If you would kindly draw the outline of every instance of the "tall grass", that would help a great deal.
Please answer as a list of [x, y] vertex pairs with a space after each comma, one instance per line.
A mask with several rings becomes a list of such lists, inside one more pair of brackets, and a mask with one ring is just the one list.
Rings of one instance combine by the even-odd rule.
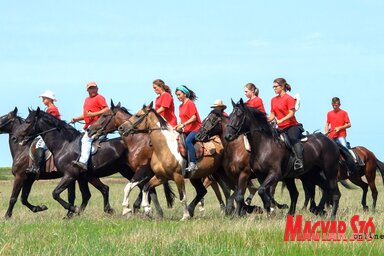
[[[71, 220], [63, 220], [66, 211], [51, 197], [51, 193], [58, 181], [39, 181], [34, 185], [30, 197], [30, 203], [47, 205], [49, 209], [44, 212], [34, 214], [19, 202], [15, 206], [13, 218], [9, 220], [0, 219], [0, 255], [381, 255], [384, 250], [384, 240], [376, 240], [369, 242], [283, 242], [286, 218], [286, 210], [277, 210], [275, 216], [268, 217], [264, 214], [251, 214], [244, 218], [234, 219], [223, 216], [216, 198], [209, 188], [206, 200], [206, 209], [203, 214], [196, 208], [196, 216], [188, 221], [181, 222], [182, 210], [180, 203], [176, 203], [175, 209], [166, 209], [166, 205], [161, 187], [157, 191], [164, 209], [164, 219], [157, 218], [155, 214], [149, 219], [138, 216], [128, 218], [120, 216], [122, 195], [125, 184], [124, 179], [103, 179], [110, 187], [110, 202], [117, 212], [111, 216], [103, 213], [102, 198], [98, 190], [92, 189], [92, 198], [84, 214]], [[359, 214], [362, 221], [372, 217], [376, 228], [376, 234], [384, 234], [383, 205], [383, 187], [380, 177], [376, 181], [379, 191], [378, 207], [375, 213], [363, 211], [360, 204], [361, 190], [349, 190], [341, 189], [342, 195], [338, 218], [348, 223], [353, 214]], [[7, 208], [13, 181], [0, 181], [0, 214], [4, 215]], [[303, 203], [302, 188], [298, 205], [298, 214], [303, 214], [303, 219], [315, 221], [322, 219], [299, 209]], [[288, 192], [276, 195], [277, 200], [289, 203]], [[187, 184], [189, 202], [194, 195], [193, 188]], [[260, 198], [255, 198], [254, 203], [261, 205]], [[130, 196], [132, 203], [135, 198], [137, 191]], [[81, 196], [77, 192], [77, 205]], [[66, 191], [61, 195], [66, 199]], [[372, 202], [369, 193], [368, 202]]]

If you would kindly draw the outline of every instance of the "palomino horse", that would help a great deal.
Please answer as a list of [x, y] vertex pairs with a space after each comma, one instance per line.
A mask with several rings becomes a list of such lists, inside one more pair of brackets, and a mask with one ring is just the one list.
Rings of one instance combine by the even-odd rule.
[[[86, 179], [91, 180], [97, 178], [107, 176], [119, 172], [128, 179], [132, 177], [133, 173], [131, 169], [125, 164], [126, 148], [122, 140], [118, 139], [113, 139], [100, 143], [100, 147], [94, 155], [92, 155], [88, 165], [88, 171], [84, 174], [80, 174], [79, 169], [73, 166], [71, 162], [79, 157], [80, 143], [82, 134], [64, 121], [59, 120], [51, 115], [42, 111], [39, 108], [35, 111], [30, 111], [29, 115], [24, 122], [19, 127], [12, 137], [12, 141], [24, 143], [28, 140], [28, 136], [32, 136], [41, 135], [45, 142], [47, 147], [53, 154], [55, 165], [59, 173], [63, 176], [59, 183], [53, 192], [53, 198], [59, 202], [64, 208], [72, 212], [76, 213], [80, 210], [71, 203], [66, 202], [59, 196], [73, 181]], [[109, 202], [109, 188], [106, 186], [104, 201], [104, 210], [108, 212], [112, 212]]]
[[[335, 142], [331, 140], [321, 133], [308, 135], [308, 141], [304, 143], [304, 168], [303, 172], [293, 171], [292, 162], [292, 153], [279, 138], [277, 131], [269, 123], [265, 114], [255, 109], [248, 108], [241, 99], [238, 104], [232, 103], [234, 108], [227, 126], [227, 131], [225, 138], [230, 141], [234, 140], [240, 133], [246, 133], [251, 145], [251, 159], [250, 161], [252, 169], [258, 174], [265, 177], [264, 181], [259, 188], [258, 192], [262, 199], [266, 210], [270, 212], [271, 199], [269, 192], [270, 187], [274, 185], [280, 180], [284, 180], [290, 193], [291, 203], [288, 214], [292, 215], [295, 214], [298, 192], [293, 178], [300, 176], [302, 180], [310, 181], [314, 182], [321, 177], [320, 173], [323, 172], [327, 181], [323, 184], [324, 188], [325, 198], [331, 198], [333, 202], [331, 217], [334, 218], [337, 212], [339, 201], [341, 195], [338, 188], [337, 179], [337, 170], [340, 152]], [[323, 209], [326, 202], [322, 200], [318, 208]]]
[[[127, 158], [127, 163], [135, 173], [126, 186], [124, 190], [123, 211], [123, 215], [133, 212], [129, 204], [129, 195], [133, 188], [138, 185], [140, 189], [145, 185], [154, 174], [150, 166], [150, 159], [152, 155], [152, 149], [150, 145], [150, 140], [148, 134], [141, 133], [122, 138], [128, 151]], [[132, 116], [120, 103], [115, 106], [112, 100], [111, 102], [111, 108], [105, 113], [94, 123], [88, 128], [88, 134], [95, 139], [101, 136], [117, 131], [118, 127]], [[150, 197], [154, 203], [158, 216], [163, 217], [163, 211], [158, 201], [155, 188], [149, 190]], [[173, 207], [174, 195], [167, 181], [164, 185], [165, 194], [167, 199], [168, 207]], [[140, 207], [142, 192], [140, 192], [138, 199], [134, 202], [133, 209], [134, 212], [138, 211]]]
[[127, 121], [122, 124], [119, 128], [120, 133], [125, 136], [129, 136], [136, 133], [149, 133], [153, 149], [153, 153], [151, 159], [151, 167], [155, 175], [145, 186], [143, 190], [143, 206], [146, 213], [150, 212], [150, 207], [148, 203], [148, 189], [159, 185], [168, 180], [174, 180], [178, 190], [180, 199], [184, 208], [183, 220], [187, 219], [193, 216], [195, 207], [207, 191], [202, 182], [202, 178], [212, 174], [221, 166], [222, 154], [221, 155], [222, 148], [216, 149], [216, 153], [211, 156], [205, 156], [202, 160], [198, 162], [198, 169], [190, 178], [191, 184], [195, 187], [197, 194], [193, 201], [188, 206], [186, 196], [184, 178], [182, 174], [186, 164], [186, 160], [181, 155], [178, 151], [177, 137], [180, 135], [171, 127], [167, 123], [152, 107], [152, 102], [147, 106], [145, 106], [134, 115]]
[[[255, 174], [252, 170], [249, 163], [250, 161], [250, 152], [247, 151], [244, 144], [244, 135], [241, 135], [237, 138], [231, 141], [227, 141], [224, 137], [227, 128], [226, 128], [229, 118], [223, 114], [221, 110], [215, 109], [210, 112], [210, 113], [204, 120], [196, 136], [196, 141], [207, 141], [211, 137], [216, 135], [220, 136], [222, 142], [224, 147], [224, 153], [222, 164], [225, 171], [231, 182], [232, 183], [227, 185], [235, 191], [235, 199], [237, 203], [236, 214], [239, 216], [244, 213], [243, 208], [249, 208], [244, 202], [244, 196], [245, 190], [251, 179], [251, 178], [255, 178]], [[276, 204], [278, 208], [288, 208], [288, 206], [278, 204], [273, 198], [275, 187], [274, 185], [271, 192], [273, 203]], [[250, 193], [255, 195], [256, 189], [251, 189], [248, 185], [248, 189], [252, 192]], [[257, 177], [260, 183], [262, 183], [261, 177]], [[227, 207], [231, 208], [232, 200]], [[252, 209], [247, 209], [247, 211], [254, 210]], [[227, 209], [228, 214], [230, 209]]]
[[[36, 175], [25, 173], [29, 163], [29, 148], [32, 142], [32, 139], [24, 146], [12, 142], [11, 139], [16, 130], [25, 121], [21, 117], [17, 116], [18, 109], [17, 108], [5, 115], [0, 118], [0, 133], [5, 133], [9, 134], [9, 145], [13, 160], [12, 171], [14, 177], [14, 181], [8, 209], [4, 217], [9, 219], [12, 215], [14, 206], [22, 189], [21, 200], [22, 204], [28, 207], [34, 213], [49, 209], [44, 205], [33, 205], [29, 203], [28, 198], [33, 184], [36, 180]], [[79, 186], [81, 187], [82, 197], [82, 202], [80, 207], [80, 211], [84, 210], [91, 196], [90, 193], [87, 182], [79, 182]], [[102, 192], [104, 199], [109, 195], [105, 193], [109, 189], [97, 178], [90, 179], [90, 181], [96, 188]], [[45, 180], [54, 179], [62, 177], [62, 174], [58, 172], [46, 172], [42, 171], [39, 176], [39, 179]], [[75, 184], [73, 181], [68, 188], [68, 201], [72, 204], [74, 204], [75, 198]], [[106, 212], [110, 211], [108, 204], [103, 208]], [[73, 213], [68, 211], [67, 217], [70, 218]]]

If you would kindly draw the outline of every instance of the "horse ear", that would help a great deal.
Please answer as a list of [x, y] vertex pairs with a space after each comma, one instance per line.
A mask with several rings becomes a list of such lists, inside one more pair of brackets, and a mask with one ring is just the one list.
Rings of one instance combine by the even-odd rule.
[[30, 114], [32, 111], [28, 106], [28, 110]]
[[36, 115], [39, 115], [40, 113], [40, 108], [39, 106], [36, 110]]
[[16, 115], [17, 115], [18, 109], [16, 106], [14, 110], [13, 109], [13, 114]]
[[242, 98], [241, 98], [239, 102], [241, 104], [239, 105], [244, 105], [244, 102]]
[[149, 110], [150, 109], [154, 108], [153, 107], [153, 101], [149, 103], [151, 104], [148, 105]]
[[119, 101], [117, 105], [116, 106], [116, 107], [121, 108], [121, 103]]
[[112, 99], [111, 100], [111, 108], [113, 109], [115, 107]]
[[231, 99], [231, 100], [233, 108], [237, 107], [236, 106], [236, 103], [234, 102], [232, 98]]

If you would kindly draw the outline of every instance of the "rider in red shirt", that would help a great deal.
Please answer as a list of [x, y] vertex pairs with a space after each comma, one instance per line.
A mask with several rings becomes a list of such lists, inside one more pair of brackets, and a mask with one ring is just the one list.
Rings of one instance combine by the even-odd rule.
[[347, 112], [341, 109], [340, 106], [341, 105], [340, 100], [338, 97], [334, 97], [333, 99], [332, 97], [332, 102], [333, 110], [329, 111], [327, 114], [327, 118], [325, 126], [325, 133], [329, 138], [333, 139], [338, 142], [342, 145], [347, 148], [347, 143], [346, 138], [347, 134], [346, 129], [351, 127], [351, 123]]
[[92, 124], [97, 121], [98, 118], [109, 109], [105, 99], [102, 95], [98, 94], [98, 87], [95, 82], [91, 81], [86, 86], [89, 96], [85, 99], [83, 107], [83, 115], [76, 117], [72, 118], [71, 123], [74, 123], [81, 120], [85, 120], [84, 130], [84, 134], [81, 140], [81, 153], [80, 157], [78, 161], [73, 161], [72, 164], [77, 167], [82, 171], [87, 171], [87, 167], [92, 145], [93, 139], [88, 136], [87, 128]]
[[186, 135], [186, 145], [188, 153], [189, 159], [189, 164], [186, 170], [191, 173], [195, 172], [198, 168], [196, 162], [196, 156], [195, 149], [193, 144], [196, 134], [202, 123], [194, 101], [197, 97], [195, 93], [187, 87], [183, 85], [177, 87], [175, 93], [181, 104], [179, 107], [179, 115], [181, 122], [174, 129], [179, 130], [184, 128], [184, 132]]
[[250, 107], [258, 109], [261, 112], [266, 113], [263, 103], [262, 99], [259, 96], [258, 98], [259, 93], [259, 89], [252, 83], [247, 83], [244, 88], [244, 91], [245, 95], [248, 99], [248, 101], [246, 103], [247, 106]]
[[[36, 175], [39, 175], [41, 170], [44, 166], [45, 162], [45, 152], [47, 149], [46, 145], [41, 136], [39, 136], [39, 139], [36, 144], [36, 149], [34, 153], [34, 160], [32, 161], [32, 165], [31, 167], [26, 169], [26, 173], [32, 173]], [[55, 117], [61, 120], [59, 111], [57, 107], [54, 103], [54, 101], [56, 101], [55, 95], [52, 91], [48, 90], [44, 91], [39, 97], [43, 98], [42, 99], [43, 104], [47, 107], [45, 111]]]
[[155, 104], [155, 108], [156, 112], [160, 114], [173, 128], [177, 125], [177, 120], [174, 111], [174, 103], [170, 88], [160, 79], [156, 79], [158, 80], [153, 81], [153, 88], [156, 94], [159, 95], [156, 99]]
[[274, 80], [273, 89], [277, 95], [271, 101], [271, 113], [268, 119], [271, 123], [276, 117], [278, 128], [283, 129], [287, 134], [294, 151], [295, 155], [294, 169], [298, 170], [303, 168], [303, 147], [300, 141], [302, 136], [303, 128], [301, 124], [296, 121], [295, 114], [295, 106], [296, 102], [294, 98], [287, 93], [287, 91], [291, 91], [291, 87], [284, 78], [278, 78]]

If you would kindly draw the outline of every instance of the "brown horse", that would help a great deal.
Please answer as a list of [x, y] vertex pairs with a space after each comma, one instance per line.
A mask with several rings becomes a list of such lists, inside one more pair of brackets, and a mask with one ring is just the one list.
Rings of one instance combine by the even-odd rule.
[[186, 160], [183, 158], [178, 150], [178, 145], [177, 140], [179, 133], [174, 130], [166, 122], [152, 107], [154, 103], [151, 103], [147, 106], [145, 106], [119, 127], [120, 133], [125, 136], [129, 136], [136, 133], [149, 133], [153, 149], [153, 154], [151, 160], [151, 166], [155, 175], [146, 185], [143, 190], [143, 206], [146, 213], [150, 213], [150, 207], [148, 203], [148, 194], [147, 192], [149, 188], [158, 186], [168, 180], [174, 180], [178, 189], [179, 196], [184, 208], [183, 220], [190, 218], [194, 214], [194, 210], [199, 201], [203, 198], [207, 191], [202, 182], [203, 178], [216, 172], [224, 176], [223, 170], [217, 170], [221, 167], [222, 155], [222, 147], [216, 147], [216, 153], [211, 156], [204, 156], [202, 160], [198, 161], [198, 169], [190, 178], [191, 184], [195, 187], [197, 194], [191, 204], [187, 205], [187, 201], [183, 174], [183, 170], [186, 166]]
[[[384, 183], [384, 163], [377, 159], [373, 152], [362, 146], [358, 146], [353, 148], [352, 147], [353, 152], [358, 155], [363, 162], [364, 162], [364, 166], [357, 166], [358, 171], [359, 172], [353, 175], [348, 175], [347, 170], [344, 165], [340, 165], [338, 176], [338, 179], [341, 180], [349, 179], [352, 183], [358, 186], [363, 190], [363, 194], [361, 202], [364, 210], [368, 210], [368, 207], [366, 203], [366, 199], [369, 185], [372, 193], [373, 203], [373, 211], [376, 207], [378, 192], [375, 184], [376, 172], [376, 168], [380, 171]], [[365, 176], [368, 184], [362, 180], [361, 176]]]
[[[123, 211], [123, 215], [129, 215], [132, 211], [129, 202], [129, 197], [130, 193], [135, 186], [139, 186], [140, 190], [153, 176], [153, 172], [150, 166], [150, 160], [153, 152], [148, 134], [140, 133], [132, 136], [122, 137], [124, 143], [128, 150], [127, 159], [127, 163], [135, 173], [126, 186], [124, 190]], [[121, 107], [120, 102], [115, 106], [112, 100], [111, 103], [111, 109], [105, 113], [93, 124], [88, 129], [88, 134], [95, 139], [103, 135], [114, 132], [118, 129], [118, 127], [132, 116], [124, 107]], [[172, 207], [174, 199], [174, 195], [167, 181], [164, 185], [164, 188], [167, 201], [169, 207]], [[155, 189], [151, 189], [149, 192], [151, 198], [155, 205], [158, 214], [161, 218], [163, 215], [163, 211], [158, 201]], [[134, 213], [140, 208], [141, 196], [135, 201], [133, 211]]]
[[[244, 136], [243, 134], [231, 141], [227, 141], [224, 137], [229, 119], [227, 116], [223, 115], [222, 111], [216, 109], [211, 111], [209, 115], [205, 118], [201, 127], [196, 135], [196, 141], [207, 141], [211, 137], [216, 135], [220, 136], [222, 142], [224, 147], [224, 155], [222, 164], [230, 183], [228, 185], [231, 189], [235, 190], [235, 199], [237, 204], [236, 213], [239, 216], [244, 214], [243, 208], [251, 212], [254, 208], [248, 209], [248, 207], [244, 201], [244, 195], [246, 187], [252, 178], [257, 178], [261, 185], [262, 181], [262, 177], [255, 175], [250, 166], [250, 152], [245, 149]], [[280, 205], [272, 197], [272, 201], [279, 208], [288, 208], [288, 205]], [[227, 214], [230, 212], [233, 202], [231, 199], [228, 204]], [[270, 192], [272, 196], [275, 192], [275, 186], [273, 186]], [[255, 194], [256, 190], [250, 190], [251, 194]]]

